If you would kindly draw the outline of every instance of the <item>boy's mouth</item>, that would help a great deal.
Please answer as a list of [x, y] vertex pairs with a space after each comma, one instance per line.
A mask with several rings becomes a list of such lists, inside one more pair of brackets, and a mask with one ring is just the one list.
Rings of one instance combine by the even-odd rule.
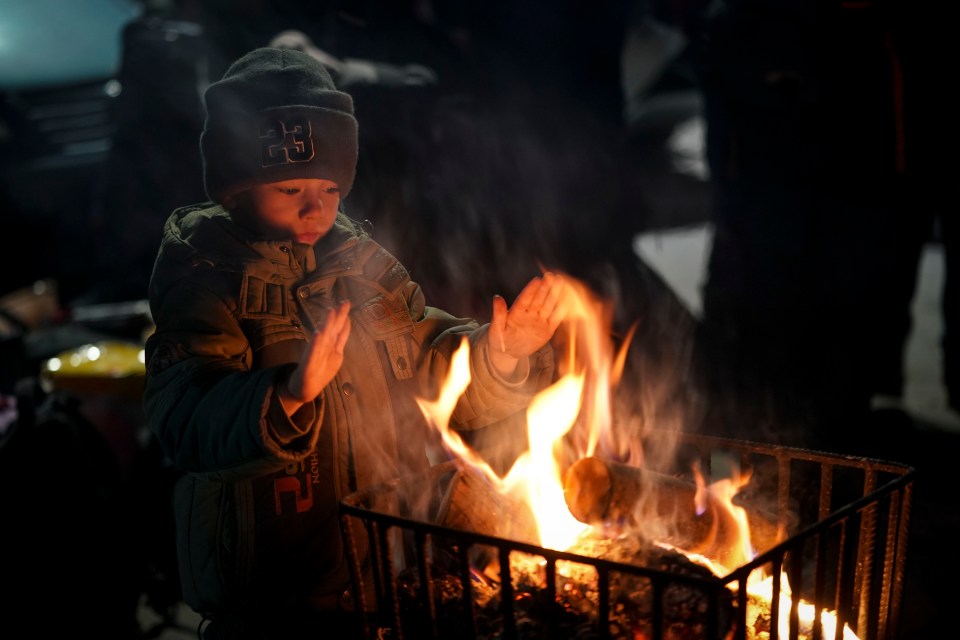
[[317, 232], [311, 233], [303, 233], [295, 235], [295, 240], [299, 243], [307, 244], [312, 245], [321, 237], [321, 234]]

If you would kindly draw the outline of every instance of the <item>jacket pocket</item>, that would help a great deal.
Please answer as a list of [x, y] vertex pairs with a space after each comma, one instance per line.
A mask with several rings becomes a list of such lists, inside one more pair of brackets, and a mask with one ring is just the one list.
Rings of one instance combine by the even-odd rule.
[[222, 607], [226, 601], [226, 585], [220, 569], [220, 547], [223, 513], [220, 507], [223, 501], [223, 484], [205, 479], [193, 474], [186, 474], [176, 484], [173, 497], [176, 524], [177, 552], [184, 601], [194, 610], [202, 613], [214, 611]]

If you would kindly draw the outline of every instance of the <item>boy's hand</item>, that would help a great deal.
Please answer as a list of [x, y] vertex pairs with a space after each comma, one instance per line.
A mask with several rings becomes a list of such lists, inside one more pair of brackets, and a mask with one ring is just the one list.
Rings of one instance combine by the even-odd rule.
[[489, 332], [488, 350], [491, 362], [500, 373], [508, 375], [514, 371], [519, 360], [528, 357], [546, 344], [551, 338], [566, 315], [565, 294], [566, 285], [562, 277], [548, 272], [544, 276], [533, 278], [524, 288], [509, 309], [501, 296], [495, 295], [493, 301], [493, 316]]
[[323, 327], [315, 333], [286, 384], [280, 386], [280, 397], [287, 414], [292, 415], [304, 404], [313, 401], [327, 384], [333, 379], [343, 362], [343, 351], [351, 330], [350, 311], [350, 301], [344, 301], [337, 308], [330, 310]]

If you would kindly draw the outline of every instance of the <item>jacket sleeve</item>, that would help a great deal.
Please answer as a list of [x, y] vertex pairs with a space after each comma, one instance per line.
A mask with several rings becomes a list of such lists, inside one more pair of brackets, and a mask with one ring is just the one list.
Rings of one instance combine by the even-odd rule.
[[436, 396], [449, 368], [453, 355], [465, 338], [469, 342], [470, 352], [471, 383], [459, 401], [452, 417], [452, 427], [461, 430], [474, 430], [496, 423], [526, 409], [536, 393], [550, 384], [554, 373], [553, 345], [548, 344], [529, 357], [524, 371], [514, 379], [506, 379], [495, 370], [488, 357], [488, 324], [479, 325], [474, 319], [456, 317], [438, 308], [425, 306], [421, 303], [423, 296], [418, 287], [414, 284], [409, 299], [411, 311], [416, 314], [417, 332], [421, 341], [422, 351], [419, 367], [422, 388], [431, 399]]
[[193, 472], [212, 472], [225, 478], [273, 470], [306, 456], [315, 446], [319, 433], [322, 406], [320, 401], [306, 405], [290, 420], [282, 410], [275, 390], [277, 382], [289, 375], [286, 366], [250, 370], [250, 346], [234, 313], [220, 298], [201, 286], [184, 281], [169, 290], [160, 304], [154, 304], [155, 331], [147, 341], [147, 372], [144, 393], [144, 407], [150, 428], [176, 467]]

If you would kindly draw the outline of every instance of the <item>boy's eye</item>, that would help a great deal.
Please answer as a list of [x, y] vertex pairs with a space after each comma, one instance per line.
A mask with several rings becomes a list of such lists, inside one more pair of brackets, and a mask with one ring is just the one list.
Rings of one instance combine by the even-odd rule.
[[340, 191], [339, 187], [333, 186], [335, 187], [330, 187], [326, 189], [326, 193], [333, 194], [339, 193]]
[[277, 190], [286, 195], [293, 195], [298, 194], [300, 190], [296, 188], [292, 187], [281, 187]]

